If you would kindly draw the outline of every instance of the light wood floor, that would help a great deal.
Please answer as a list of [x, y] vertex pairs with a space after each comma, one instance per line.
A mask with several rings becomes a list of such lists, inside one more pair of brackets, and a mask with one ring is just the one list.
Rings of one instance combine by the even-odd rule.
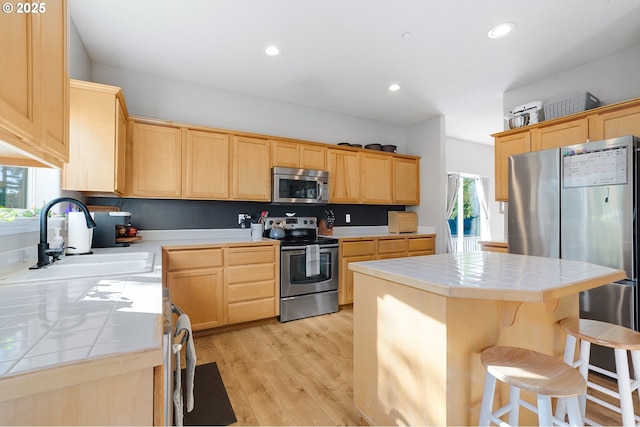
[[[198, 364], [217, 362], [238, 422], [233, 425], [250, 425], [255, 426], [278, 425], [302, 426], [319, 425], [359, 425], [360, 415], [353, 406], [353, 311], [349, 306], [336, 313], [284, 323], [273, 323], [202, 337], [195, 339]], [[621, 425], [621, 419], [619, 415], [597, 405], [588, 404], [588, 416], [603, 425]], [[601, 377], [596, 377], [599, 384], [612, 388], [616, 387], [613, 383]], [[638, 393], [634, 393], [635, 408], [640, 408]]]
[[225, 386], [238, 421], [235, 425], [307, 425], [358, 425], [360, 416], [353, 406], [353, 365], [352, 308], [348, 307], [336, 313], [284, 323], [273, 323], [194, 339], [199, 364], [217, 362]]

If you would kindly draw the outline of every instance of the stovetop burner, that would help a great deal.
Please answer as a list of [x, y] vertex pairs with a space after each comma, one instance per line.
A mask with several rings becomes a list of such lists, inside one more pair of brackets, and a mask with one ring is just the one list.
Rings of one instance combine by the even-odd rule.
[[265, 219], [265, 227], [264, 236], [269, 237], [270, 233], [273, 228], [282, 228], [286, 235], [281, 239], [282, 245], [293, 246], [338, 244], [338, 239], [321, 236], [317, 236], [317, 219], [314, 217], [273, 217]]

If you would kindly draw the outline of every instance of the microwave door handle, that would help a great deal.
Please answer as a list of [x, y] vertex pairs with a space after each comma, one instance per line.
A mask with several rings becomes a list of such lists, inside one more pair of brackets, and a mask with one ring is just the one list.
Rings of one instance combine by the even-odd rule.
[[323, 186], [321, 182], [319, 181], [317, 181], [318, 191], [318, 195], [317, 200], [322, 200], [323, 198]]

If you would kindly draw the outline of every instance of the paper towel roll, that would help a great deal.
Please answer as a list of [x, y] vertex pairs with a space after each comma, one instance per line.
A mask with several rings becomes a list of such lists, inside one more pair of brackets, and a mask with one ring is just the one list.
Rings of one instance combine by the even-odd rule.
[[[66, 246], [68, 247], [65, 253], [72, 254], [82, 254], [91, 252], [93, 233], [93, 229], [87, 228], [86, 220], [83, 212], [68, 212], [68, 236]], [[93, 218], [93, 213], [91, 213], [91, 214]]]

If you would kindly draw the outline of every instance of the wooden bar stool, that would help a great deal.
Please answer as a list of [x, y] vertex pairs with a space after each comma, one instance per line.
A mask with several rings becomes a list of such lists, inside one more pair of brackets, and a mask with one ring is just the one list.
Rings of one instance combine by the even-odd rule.
[[[501, 426], [506, 424], [499, 418], [508, 413], [508, 425], [518, 425], [519, 419], [519, 410], [520, 405], [538, 414], [539, 426], [567, 425], [567, 423], [553, 417], [551, 398], [555, 397], [566, 402], [569, 416], [569, 425], [576, 426], [582, 425], [582, 419], [579, 406], [578, 397], [586, 392], [587, 388], [584, 378], [575, 370], [559, 359], [531, 350], [513, 347], [491, 347], [481, 352], [481, 362], [487, 371], [479, 420], [479, 426], [488, 426], [492, 422]], [[508, 404], [492, 412], [496, 383], [496, 378], [510, 386], [510, 395]], [[537, 407], [521, 399], [520, 390], [526, 390], [537, 394]]]
[[[617, 407], [592, 395], [586, 395], [579, 398], [581, 414], [586, 424], [597, 425], [591, 420], [585, 418], [586, 408], [586, 399], [621, 414], [623, 426], [635, 426], [640, 417], [635, 415], [632, 397], [632, 393], [638, 389], [640, 384], [640, 333], [631, 329], [621, 326], [599, 321], [583, 319], [565, 319], [559, 324], [567, 333], [564, 357], [565, 362], [578, 370], [586, 381], [588, 387], [620, 400], [620, 406]], [[615, 373], [589, 363], [591, 343], [614, 349], [616, 369]], [[617, 392], [601, 386], [588, 380], [589, 371], [597, 372], [617, 380], [618, 388]], [[556, 410], [556, 417], [563, 418], [566, 411], [564, 404], [559, 403]], [[634, 374], [634, 379], [630, 377], [627, 352], [630, 352]], [[579, 357], [575, 360], [576, 341], [580, 339]]]

